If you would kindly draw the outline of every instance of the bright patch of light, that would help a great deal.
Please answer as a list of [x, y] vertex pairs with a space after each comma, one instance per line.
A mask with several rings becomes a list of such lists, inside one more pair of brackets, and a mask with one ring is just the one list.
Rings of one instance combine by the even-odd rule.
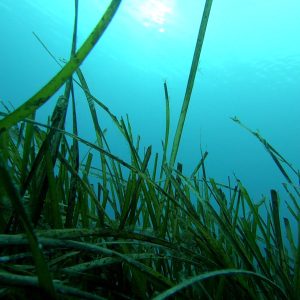
[[171, 8], [167, 6], [162, 2], [158, 0], [149, 0], [140, 6], [140, 10], [142, 17], [155, 23], [162, 25], [165, 23], [165, 19], [166, 15], [167, 14], [171, 12]]
[[140, 0], [136, 1], [132, 0], [131, 13], [135, 18], [141, 22], [143, 26], [148, 27], [148, 28], [152, 27], [156, 29], [160, 32], [165, 32], [165, 26], [173, 10], [174, 0], [146, 0], [142, 1]]

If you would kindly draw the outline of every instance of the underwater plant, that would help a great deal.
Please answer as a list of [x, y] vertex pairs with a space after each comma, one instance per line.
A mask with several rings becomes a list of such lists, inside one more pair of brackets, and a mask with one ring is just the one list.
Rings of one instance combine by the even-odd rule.
[[[92, 93], [80, 66], [110, 23], [120, 4], [121, 0], [113, 0], [93, 31], [80, 48], [76, 51], [78, 4], [75, 0], [75, 17], [70, 59], [65, 62], [55, 61], [63, 67], [44, 87], [13, 112], [3, 102], [0, 125], [0, 296], [10, 299], [43, 298], [58, 299], [178, 299], [298, 299], [300, 291], [300, 228], [299, 185], [293, 181], [290, 172], [299, 180], [299, 174], [283, 156], [260, 135], [244, 126], [236, 117], [232, 119], [252, 134], [260, 141], [276, 164], [286, 181], [284, 188], [292, 202], [286, 204], [292, 219], [282, 218], [279, 207], [280, 203], [279, 194], [272, 189], [269, 197], [263, 197], [258, 203], [252, 200], [243, 184], [237, 179], [234, 183], [222, 184], [207, 176], [206, 167], [207, 152], [202, 153], [200, 160], [190, 176], [183, 174], [183, 164], [176, 160], [212, 4], [212, 0], [206, 0], [200, 26], [182, 108], [171, 150], [170, 161], [168, 155], [170, 123], [169, 93], [167, 82], [163, 83], [166, 105], [166, 129], [162, 155], [152, 155], [151, 145], [143, 152], [140, 148], [140, 139], [134, 137], [129, 119], [117, 118], [109, 108]], [[111, 152], [110, 147], [96, 113], [99, 108], [107, 114], [121, 134], [130, 151], [130, 162], [126, 161]], [[79, 136], [75, 99], [76, 95], [75, 84], [84, 92], [91, 117], [96, 139], [94, 143]], [[63, 86], [64, 91], [57, 101], [49, 122], [42, 123], [35, 120], [35, 112]], [[65, 130], [66, 112], [70, 105], [71, 109], [72, 132]], [[296, 235], [292, 230], [292, 222], [298, 224]], [[44, 48], [55, 58], [40, 39], [36, 36]], [[267, 214], [261, 214], [262, 208]], [[95, 163], [100, 158], [100, 165]]]

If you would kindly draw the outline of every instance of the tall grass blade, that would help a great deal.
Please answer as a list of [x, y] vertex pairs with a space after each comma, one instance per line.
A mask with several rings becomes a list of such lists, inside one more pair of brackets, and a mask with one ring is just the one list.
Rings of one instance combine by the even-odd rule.
[[280, 268], [285, 275], [288, 276], [288, 270], [287, 263], [285, 259], [286, 258], [285, 251], [283, 244], [280, 219], [279, 210], [279, 202], [277, 193], [275, 190], [271, 190], [272, 210], [272, 214], [274, 227], [275, 235], [275, 242], [277, 249], [279, 253], [280, 263]]
[[[70, 181], [70, 187], [68, 197], [65, 224], [66, 227], [72, 227], [73, 216], [74, 212], [76, 197], [76, 188], [77, 180], [76, 176], [72, 175]], [[75, 55], [76, 51], [77, 37], [78, 11], [78, 0], [75, 0], [75, 9], [74, 24], [72, 44], [71, 51], [71, 58]], [[73, 131], [73, 135], [78, 135], [77, 123], [76, 110], [74, 90], [73, 82], [72, 82], [72, 77], [68, 80], [70, 81], [72, 101], [72, 109]], [[78, 172], [79, 168], [79, 147], [77, 139], [73, 139], [73, 152], [71, 156], [72, 162], [73, 163], [75, 172]]]
[[201, 22], [199, 30], [196, 44], [192, 63], [190, 71], [184, 99], [175, 135], [172, 148], [170, 162], [170, 167], [173, 168], [176, 158], [178, 151], [182, 133], [185, 120], [187, 113], [190, 100], [192, 92], [197, 69], [204, 39], [207, 25], [212, 4], [213, 0], [206, 0]]
[[170, 102], [168, 90], [167, 83], [165, 80], [164, 84], [164, 88], [166, 107], [166, 121], [164, 145], [164, 151], [163, 156], [165, 159], [166, 160], [167, 151], [169, 142], [170, 121]]

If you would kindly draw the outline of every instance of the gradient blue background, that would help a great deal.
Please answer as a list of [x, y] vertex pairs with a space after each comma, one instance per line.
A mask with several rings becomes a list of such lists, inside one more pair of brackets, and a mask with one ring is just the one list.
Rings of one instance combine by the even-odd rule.
[[[230, 120], [231, 116], [236, 116], [249, 127], [260, 132], [266, 139], [296, 167], [300, 165], [300, 104], [300, 0], [215, 0], [213, 4], [196, 80], [187, 117], [178, 158], [184, 165], [184, 173], [189, 175], [200, 158], [200, 146], [209, 152], [207, 163], [208, 176], [227, 183], [227, 176], [236, 175], [244, 184], [256, 200], [263, 194], [268, 195], [271, 188], [279, 189], [284, 179], [264, 148], [254, 137]], [[143, 147], [152, 144], [154, 152], [162, 152], [161, 142], [164, 138], [165, 104], [163, 89], [164, 79], [168, 82], [171, 110], [171, 139], [174, 134], [183, 99], [204, 4], [204, 0], [124, 0], [110, 26], [82, 67], [92, 93], [102, 101], [119, 117], [129, 114], [134, 134], [141, 134]], [[39, 89], [60, 69], [34, 37], [33, 31], [40, 37], [56, 57], [69, 58], [74, 16], [73, 0], [0, 0], [0, 99], [17, 107]], [[86, 38], [106, 9], [110, 1], [80, 0], [79, 5], [79, 21], [78, 46]], [[127, 146], [104, 113], [100, 112], [99, 116], [102, 127], [108, 128], [107, 136], [115, 153], [128, 161]], [[79, 134], [91, 141], [95, 140], [84, 95], [80, 91], [77, 97]], [[50, 115], [57, 97], [53, 97], [38, 113], [38, 118], [46, 122], [45, 116]]]

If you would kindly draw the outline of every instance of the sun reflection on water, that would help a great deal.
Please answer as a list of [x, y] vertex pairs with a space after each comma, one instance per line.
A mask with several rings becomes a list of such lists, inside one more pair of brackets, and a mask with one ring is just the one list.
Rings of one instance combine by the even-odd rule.
[[157, 30], [162, 33], [166, 31], [166, 24], [169, 18], [173, 11], [174, 0], [147, 0], [143, 1], [137, 0], [131, 0], [130, 13], [145, 27], [153, 28]]

